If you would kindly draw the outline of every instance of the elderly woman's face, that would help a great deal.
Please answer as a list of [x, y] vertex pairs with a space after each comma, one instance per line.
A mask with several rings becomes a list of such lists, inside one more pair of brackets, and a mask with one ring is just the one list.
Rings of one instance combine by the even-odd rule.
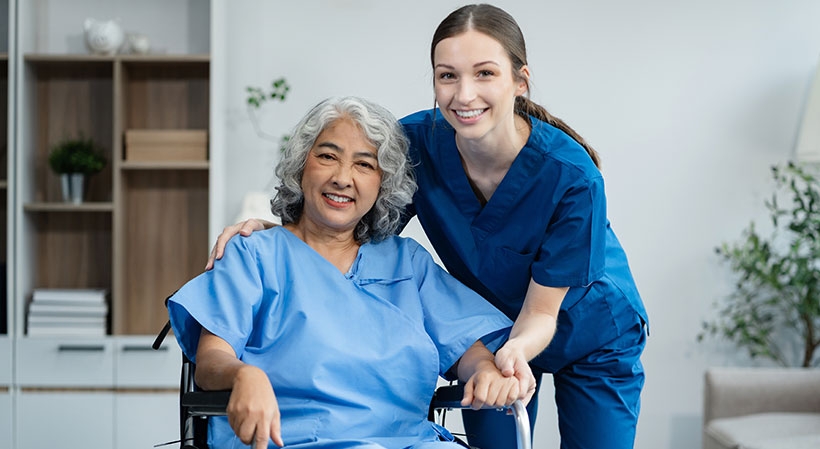
[[301, 184], [305, 199], [302, 219], [322, 229], [337, 232], [352, 231], [361, 219], [374, 206], [379, 193], [382, 174], [377, 159], [377, 148], [372, 145], [358, 125], [352, 119], [342, 118], [332, 123], [319, 136], [308, 154]]

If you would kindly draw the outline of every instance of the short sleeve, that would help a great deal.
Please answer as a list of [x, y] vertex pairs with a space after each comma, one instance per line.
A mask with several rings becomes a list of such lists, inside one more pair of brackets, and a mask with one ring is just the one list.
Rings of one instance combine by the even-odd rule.
[[251, 333], [256, 312], [259, 308], [262, 298], [262, 285], [254, 251], [249, 246], [252, 238], [236, 236], [227, 244], [223, 258], [216, 261], [213, 269], [201, 274], [187, 283], [168, 299], [168, 307], [170, 319], [175, 335], [186, 357], [195, 362], [200, 333], [203, 327], [230, 344], [239, 358], [243, 354], [245, 345]]
[[508, 337], [512, 324], [510, 319], [476, 293], [458, 281], [437, 265], [428, 252], [419, 245], [412, 257], [424, 315], [424, 326], [439, 351], [440, 375], [447, 377], [447, 370], [477, 341], [482, 339], [492, 353], [498, 349]]
[[606, 215], [606, 201], [604, 191], [603, 178], [599, 174], [591, 177], [576, 178], [576, 182], [567, 188], [556, 208], [541, 245], [541, 251], [532, 268], [533, 279], [539, 284], [554, 287], [575, 287], [586, 286], [603, 276], [605, 265], [606, 230], [608, 225]]

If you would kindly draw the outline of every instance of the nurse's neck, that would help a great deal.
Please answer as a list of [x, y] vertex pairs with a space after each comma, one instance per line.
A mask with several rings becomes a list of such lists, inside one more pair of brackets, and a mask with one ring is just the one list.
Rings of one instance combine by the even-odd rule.
[[349, 271], [357, 256], [360, 245], [353, 236], [353, 229], [344, 231], [339, 231], [312, 226], [306, 223], [308, 220], [301, 220], [297, 223], [292, 223], [283, 226], [299, 238], [320, 255], [336, 267], [341, 273], [345, 274]]
[[515, 115], [512, 121], [515, 124], [508, 127], [498, 128], [476, 139], [468, 139], [456, 134], [456, 144], [465, 173], [478, 200], [483, 205], [488, 202], [505, 176], [528, 139], [530, 134], [530, 129], [525, 120], [519, 116]]

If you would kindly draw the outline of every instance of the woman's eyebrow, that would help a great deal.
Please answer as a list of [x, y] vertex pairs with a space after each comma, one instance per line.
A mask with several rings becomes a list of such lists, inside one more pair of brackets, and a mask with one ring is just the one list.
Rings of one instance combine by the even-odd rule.
[[327, 148], [333, 150], [337, 152], [341, 152], [342, 148], [336, 144], [330, 141], [326, 141], [328, 142], [323, 142], [317, 143], [317, 147]]
[[[344, 152], [343, 148], [331, 141], [321, 142], [316, 145], [317, 147], [326, 148], [339, 153]], [[363, 151], [354, 152], [354, 157], [365, 157], [373, 159], [378, 160], [377, 156], [374, 152], [367, 150], [361, 150]]]

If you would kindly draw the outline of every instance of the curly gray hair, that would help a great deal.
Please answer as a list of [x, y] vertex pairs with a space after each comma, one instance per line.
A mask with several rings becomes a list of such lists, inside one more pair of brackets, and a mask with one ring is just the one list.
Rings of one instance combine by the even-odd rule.
[[410, 203], [417, 186], [407, 153], [408, 141], [395, 117], [386, 108], [358, 97], [333, 97], [323, 101], [311, 109], [296, 126], [284, 150], [282, 157], [274, 172], [281, 182], [271, 203], [271, 213], [281, 218], [283, 224], [296, 223], [302, 215], [305, 197], [300, 186], [309, 152], [324, 129], [340, 118], [350, 118], [358, 124], [372, 144], [377, 148], [378, 163], [382, 173], [379, 195], [373, 207], [359, 222], [354, 231], [354, 238], [360, 243], [382, 240], [396, 233], [405, 207]]

